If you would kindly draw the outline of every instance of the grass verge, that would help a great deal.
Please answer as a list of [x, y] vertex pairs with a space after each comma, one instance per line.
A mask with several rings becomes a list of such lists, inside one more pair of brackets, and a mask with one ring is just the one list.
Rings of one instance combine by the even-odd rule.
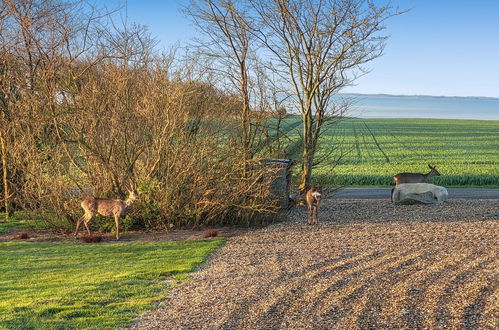
[[12, 229], [29, 229], [38, 228], [39, 224], [32, 220], [28, 220], [27, 216], [22, 212], [15, 212], [14, 215], [7, 220], [5, 220], [5, 213], [0, 211], [0, 234], [9, 232]]
[[168, 242], [134, 242], [103, 244], [41, 243], [21, 242], [5, 242], [0, 244], [0, 328], [17, 329], [93, 329], [116, 328], [125, 325], [142, 312], [152, 308], [158, 302], [169, 288], [162, 282], [168, 275], [180, 280], [206, 259], [208, 255], [224, 243], [223, 239], [209, 240]]

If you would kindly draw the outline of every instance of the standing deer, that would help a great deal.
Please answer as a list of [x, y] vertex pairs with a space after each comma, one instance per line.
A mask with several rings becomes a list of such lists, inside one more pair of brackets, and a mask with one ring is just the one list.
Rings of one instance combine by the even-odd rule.
[[[434, 166], [428, 165], [429, 169], [430, 167], [430, 172], [426, 173], [427, 174], [417, 173], [400, 173], [395, 175], [394, 178], [395, 185], [403, 184], [408, 183], [424, 183], [426, 182], [428, 178], [435, 176], [440, 176], [440, 174]], [[391, 193], [391, 199], [393, 202], [393, 193], [395, 188], [392, 188]]]
[[132, 187], [132, 190], [128, 190], [129, 194], [128, 198], [125, 200], [117, 200], [88, 197], [81, 203], [81, 207], [83, 208], [85, 213], [78, 221], [76, 226], [75, 237], [77, 237], [79, 228], [82, 221], [89, 235], [90, 235], [88, 224], [93, 217], [97, 214], [105, 216], [113, 216], [115, 221], [116, 229], [116, 238], [118, 241], [120, 237], [119, 232], [119, 222], [121, 218], [126, 212], [126, 211], [138, 198], [137, 192]]
[[434, 166], [428, 165], [431, 170], [427, 173], [426, 174], [418, 173], [400, 173], [394, 176], [395, 185], [396, 185], [404, 183], [424, 183], [426, 182], [428, 178], [435, 176], [440, 176], [440, 174]]
[[308, 225], [318, 224], [318, 207], [321, 199], [322, 193], [321, 195], [322, 189], [319, 187], [315, 187], [315, 186], [311, 188], [310, 188], [306, 194], [306, 201], [309, 211]]

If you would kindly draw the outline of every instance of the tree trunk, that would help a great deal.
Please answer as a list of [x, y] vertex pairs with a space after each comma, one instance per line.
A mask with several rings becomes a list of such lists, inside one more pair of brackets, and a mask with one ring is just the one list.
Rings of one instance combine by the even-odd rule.
[[312, 158], [309, 150], [304, 150], [303, 155], [303, 161], [302, 170], [299, 189], [303, 197], [310, 187], [310, 183], [312, 168], [311, 160]]
[[312, 135], [313, 123], [311, 111], [307, 111], [302, 115], [303, 123], [303, 149], [302, 166], [302, 170], [299, 188], [301, 194], [304, 196], [310, 186], [311, 175], [314, 150], [312, 140]]
[[8, 177], [7, 162], [7, 152], [4, 139], [2, 135], [0, 135], [0, 147], [1, 151], [2, 171], [2, 181], [4, 193], [4, 201], [5, 215], [5, 219], [8, 220], [12, 215], [12, 209], [10, 208], [9, 193]]
[[247, 69], [244, 61], [240, 63], [241, 83], [241, 91], [243, 100], [242, 109], [242, 121], [243, 143], [243, 173], [244, 177], [248, 177], [248, 161], [252, 158], [250, 150], [251, 144], [251, 127], [250, 108], [249, 99], [248, 82]]

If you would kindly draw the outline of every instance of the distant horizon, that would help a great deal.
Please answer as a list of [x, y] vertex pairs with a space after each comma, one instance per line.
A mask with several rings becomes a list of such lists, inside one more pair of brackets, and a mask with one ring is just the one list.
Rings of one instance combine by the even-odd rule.
[[453, 97], [443, 96], [417, 95], [366, 94], [358, 93], [342, 93], [338, 97], [350, 98], [354, 101], [351, 110], [355, 116], [366, 118], [424, 118], [447, 119], [488, 120], [499, 120], [499, 98], [487, 97], [471, 97], [457, 96]]
[[418, 94], [403, 94], [381, 93], [374, 93], [346, 92], [342, 92], [337, 95], [371, 96], [378, 96], [401, 97], [419, 97], [424, 98], [422, 97], [443, 98], [449, 98], [472, 99], [484, 99], [499, 100], [499, 97], [473, 95], [469, 96], [450, 95], [440, 95]]

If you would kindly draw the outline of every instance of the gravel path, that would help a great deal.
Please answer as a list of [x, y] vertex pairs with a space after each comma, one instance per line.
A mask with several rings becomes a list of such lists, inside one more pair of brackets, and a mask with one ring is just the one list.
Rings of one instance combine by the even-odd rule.
[[137, 329], [308, 329], [460, 328], [499, 328], [499, 200], [452, 200], [442, 205], [415, 205], [393, 206], [388, 200], [326, 200], [321, 206], [319, 216], [320, 226], [305, 225], [305, 207], [295, 208], [290, 214], [289, 221], [235, 236], [208, 261], [202, 269], [195, 273], [190, 283], [173, 288], [158, 308], [144, 315], [132, 325]]

